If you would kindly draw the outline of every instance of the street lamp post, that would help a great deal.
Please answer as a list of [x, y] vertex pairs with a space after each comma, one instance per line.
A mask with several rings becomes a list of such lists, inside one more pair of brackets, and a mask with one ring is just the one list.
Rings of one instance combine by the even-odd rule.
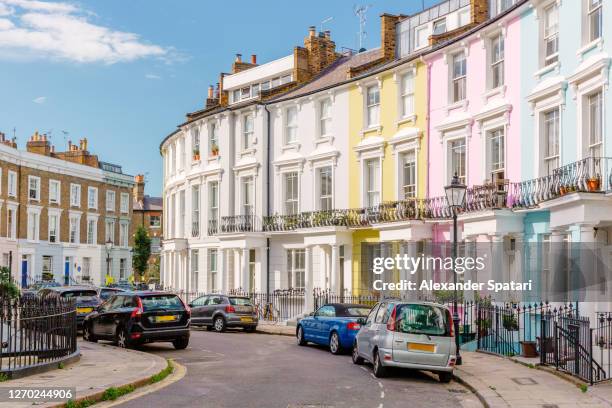
[[[105, 244], [106, 252], [107, 274], [107, 278], [110, 277], [110, 259], [111, 261], [110, 254], [113, 246], [113, 242], [109, 239]], [[106, 280], [105, 283], [106, 285]]]
[[460, 353], [460, 345], [459, 320], [457, 302], [457, 278], [456, 267], [458, 236], [458, 227], [457, 214], [459, 209], [463, 207], [465, 200], [466, 190], [466, 186], [460, 182], [456, 173], [453, 177], [450, 185], [445, 187], [445, 191], [447, 203], [452, 211], [453, 217], [453, 244], [452, 248], [453, 266], [453, 279], [454, 285], [453, 308], [453, 322], [455, 335], [456, 353], [456, 365], [462, 365], [462, 359]]

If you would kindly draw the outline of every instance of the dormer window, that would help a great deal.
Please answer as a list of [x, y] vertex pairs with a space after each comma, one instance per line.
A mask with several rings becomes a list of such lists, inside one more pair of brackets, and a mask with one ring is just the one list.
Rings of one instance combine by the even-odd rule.
[[251, 97], [251, 88], [249, 87], [245, 87], [241, 89], [241, 99], [247, 99]]
[[421, 48], [427, 45], [427, 37], [428, 39], [427, 27], [420, 27], [415, 30], [415, 49]]

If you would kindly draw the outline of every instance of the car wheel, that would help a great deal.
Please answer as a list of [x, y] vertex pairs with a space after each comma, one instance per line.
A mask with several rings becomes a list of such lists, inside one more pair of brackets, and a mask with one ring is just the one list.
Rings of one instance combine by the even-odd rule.
[[341, 354], [342, 353], [342, 349], [339, 338], [338, 333], [334, 331], [330, 336], [329, 345], [330, 352], [335, 355]]
[[213, 325], [215, 331], [220, 332], [224, 332], [226, 328], [225, 320], [220, 316], [219, 316], [215, 318]]
[[172, 343], [175, 349], [179, 350], [186, 349], [189, 343], [189, 339], [188, 337], [186, 338], [180, 338], [173, 341]]
[[378, 350], [374, 353], [373, 362], [373, 372], [375, 377], [380, 378], [385, 377], [386, 373], [386, 369], [382, 364], [380, 360], [379, 354]]
[[124, 328], [121, 327], [117, 332], [115, 340], [116, 345], [121, 348], [130, 348], [130, 344], [128, 340], [127, 334]]
[[307, 342], [304, 338], [303, 327], [299, 325], [296, 334], [297, 344], [301, 346], [305, 346], [307, 343]]
[[438, 372], [439, 380], [442, 383], [449, 383], [453, 377], [453, 373], [451, 372]]
[[364, 363], [364, 359], [363, 358], [359, 356], [358, 352], [357, 343], [355, 342], [354, 346], [353, 344], [352, 355], [352, 359], [353, 363], [357, 365], [361, 365]]
[[84, 325], [83, 330], [83, 340], [91, 342], [97, 342], [97, 340], [91, 332], [91, 330], [88, 325]]

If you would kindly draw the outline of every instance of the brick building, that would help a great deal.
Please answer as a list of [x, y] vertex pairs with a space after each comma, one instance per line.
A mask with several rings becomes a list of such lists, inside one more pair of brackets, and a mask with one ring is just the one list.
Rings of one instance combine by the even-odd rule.
[[152, 197], [145, 194], [145, 182], [144, 175], [137, 175], [134, 180], [135, 184], [133, 190], [133, 206], [132, 223], [134, 231], [141, 225], [145, 227], [151, 240], [151, 254], [148, 264], [148, 269], [144, 277], [149, 281], [159, 282], [161, 242], [163, 236], [162, 223], [162, 214], [163, 210], [162, 205], [163, 201], [161, 197]]
[[78, 145], [69, 144], [66, 152], [56, 152], [47, 137], [36, 132], [27, 143], [25, 151], [18, 150], [15, 142], [6, 140], [0, 133], [0, 262], [10, 267], [14, 278], [23, 287], [40, 280], [54, 280], [61, 283], [82, 283], [103, 284], [108, 281], [107, 269], [114, 280], [127, 279], [131, 274], [132, 201], [131, 193], [134, 183], [132, 177], [123, 174], [120, 166], [99, 161], [98, 157], [89, 152], [87, 139], [80, 140]]

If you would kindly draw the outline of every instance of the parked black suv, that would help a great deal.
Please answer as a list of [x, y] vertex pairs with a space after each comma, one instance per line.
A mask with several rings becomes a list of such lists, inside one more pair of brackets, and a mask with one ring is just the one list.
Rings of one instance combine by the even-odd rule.
[[176, 349], [185, 349], [189, 343], [191, 311], [176, 294], [164, 292], [147, 292], [121, 292], [111, 297], [95, 311], [86, 317], [83, 327], [83, 336], [84, 340], [96, 342], [98, 340], [113, 340], [119, 347], [130, 348], [144, 343], [155, 342], [171, 342]]

